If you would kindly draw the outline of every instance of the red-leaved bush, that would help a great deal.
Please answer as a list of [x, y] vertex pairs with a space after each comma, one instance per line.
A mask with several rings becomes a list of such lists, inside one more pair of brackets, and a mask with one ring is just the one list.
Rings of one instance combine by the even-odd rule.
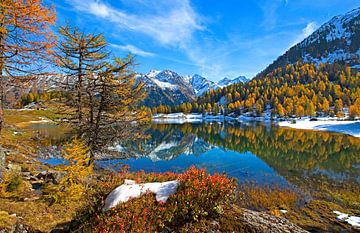
[[[143, 172], [133, 173], [129, 173], [125, 171], [112, 175], [102, 181], [97, 182], [91, 195], [93, 199], [90, 204], [79, 216], [83, 226], [82, 231], [109, 232], [151, 232], [160, 231], [166, 228], [173, 231], [180, 227], [186, 223], [196, 221], [205, 218], [214, 218], [222, 213], [222, 206], [233, 200], [235, 194], [236, 182], [232, 179], [227, 178], [225, 175], [220, 174], [208, 175], [204, 169], [199, 169], [192, 167], [182, 174], [168, 173], [159, 174], [153, 173], [147, 174]], [[139, 182], [145, 182], [164, 181], [176, 179], [180, 180], [180, 184], [176, 193], [171, 196], [166, 203], [158, 203], [155, 199], [154, 195], [150, 193], [121, 204], [105, 213], [101, 212], [106, 196], [113, 189], [118, 185], [122, 184], [124, 179], [133, 179]]]

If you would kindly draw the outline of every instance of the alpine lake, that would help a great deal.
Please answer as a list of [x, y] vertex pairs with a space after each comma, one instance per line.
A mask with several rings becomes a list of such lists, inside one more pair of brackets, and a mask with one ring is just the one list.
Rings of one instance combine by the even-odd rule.
[[[247, 184], [255, 185], [259, 187], [276, 187], [280, 189], [289, 189], [301, 194], [305, 203], [314, 198], [339, 204], [347, 209], [351, 209], [353, 213], [360, 214], [360, 138], [338, 133], [319, 131], [292, 129], [262, 122], [204, 122], [200, 123], [171, 124], [153, 123], [146, 127], [143, 132], [144, 136], [136, 140], [118, 140], [109, 146], [108, 150], [113, 153], [104, 153], [96, 161], [96, 165], [102, 169], [119, 170], [124, 164], [129, 166], [130, 171], [161, 172], [181, 172], [192, 166], [204, 168], [211, 173], [224, 173], [236, 179], [240, 186]], [[31, 128], [37, 135], [48, 139], [39, 153], [39, 160], [43, 163], [52, 166], [66, 162], [61, 158], [60, 147], [69, 136], [68, 134], [59, 135], [58, 126], [44, 124]]]

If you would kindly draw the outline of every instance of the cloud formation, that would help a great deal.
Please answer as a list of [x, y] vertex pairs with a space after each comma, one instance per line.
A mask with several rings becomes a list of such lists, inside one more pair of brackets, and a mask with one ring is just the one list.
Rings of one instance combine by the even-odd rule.
[[317, 28], [317, 26], [316, 22], [309, 22], [306, 26], [306, 27], [302, 29], [302, 33], [299, 34], [299, 35], [291, 45], [293, 46], [294, 45], [300, 42], [304, 39], [311, 35]]
[[156, 41], [164, 45], [177, 45], [180, 47], [191, 39], [194, 32], [198, 30], [204, 30], [200, 18], [191, 6], [188, 0], [172, 0], [170, 5], [166, 0], [157, 1], [156, 4], [150, 4], [140, 1], [137, 2], [139, 10], [142, 7], [147, 9], [141, 14], [137, 13], [137, 14], [125, 11], [105, 3], [103, 1], [89, 0], [66, 0], [68, 4], [72, 5], [76, 10], [96, 16], [114, 24], [121, 29], [142, 33], [150, 37]]
[[133, 54], [145, 57], [150, 57], [155, 56], [155, 54], [150, 52], [145, 51], [133, 45], [127, 44], [129, 45], [122, 45], [114, 44], [110, 44], [111, 46], [115, 48], [123, 51], [127, 51]]

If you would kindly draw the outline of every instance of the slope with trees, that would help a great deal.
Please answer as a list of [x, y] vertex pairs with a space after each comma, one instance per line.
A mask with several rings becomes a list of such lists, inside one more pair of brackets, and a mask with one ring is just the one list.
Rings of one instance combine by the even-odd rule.
[[297, 116], [295, 117], [322, 115], [329, 115], [344, 116], [344, 108], [348, 108], [351, 117], [359, 116], [360, 98], [360, 72], [346, 65], [341, 65], [336, 63], [330, 64], [321, 64], [317, 66], [313, 64], [297, 62], [296, 64], [278, 68], [261, 78], [256, 78], [245, 84], [237, 84], [214, 91], [207, 92], [204, 96], [198, 98], [195, 103], [189, 103], [173, 108], [162, 106], [152, 110], [157, 113], [183, 111], [185, 112], [190, 110], [194, 112], [217, 114], [233, 114], [237, 115], [248, 113], [258, 116], [261, 116], [265, 110], [272, 110], [272, 113], [281, 117], [288, 116], [286, 117]]

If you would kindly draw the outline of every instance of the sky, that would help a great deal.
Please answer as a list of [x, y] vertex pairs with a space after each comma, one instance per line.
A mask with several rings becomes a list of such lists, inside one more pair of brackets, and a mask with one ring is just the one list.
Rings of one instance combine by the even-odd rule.
[[124, 57], [129, 53], [135, 54], [137, 72], [146, 73], [153, 69], [158, 70], [170, 69], [182, 75], [198, 74], [217, 82], [224, 77], [233, 78], [243, 75], [249, 78], [253, 77], [288, 49], [312, 33], [316, 29], [336, 15], [343, 14], [360, 6], [359, 0], [47, 0], [44, 2], [54, 4], [57, 14], [57, 26], [63, 25], [67, 22], [82, 29], [88, 33], [103, 33], [114, 56]]

